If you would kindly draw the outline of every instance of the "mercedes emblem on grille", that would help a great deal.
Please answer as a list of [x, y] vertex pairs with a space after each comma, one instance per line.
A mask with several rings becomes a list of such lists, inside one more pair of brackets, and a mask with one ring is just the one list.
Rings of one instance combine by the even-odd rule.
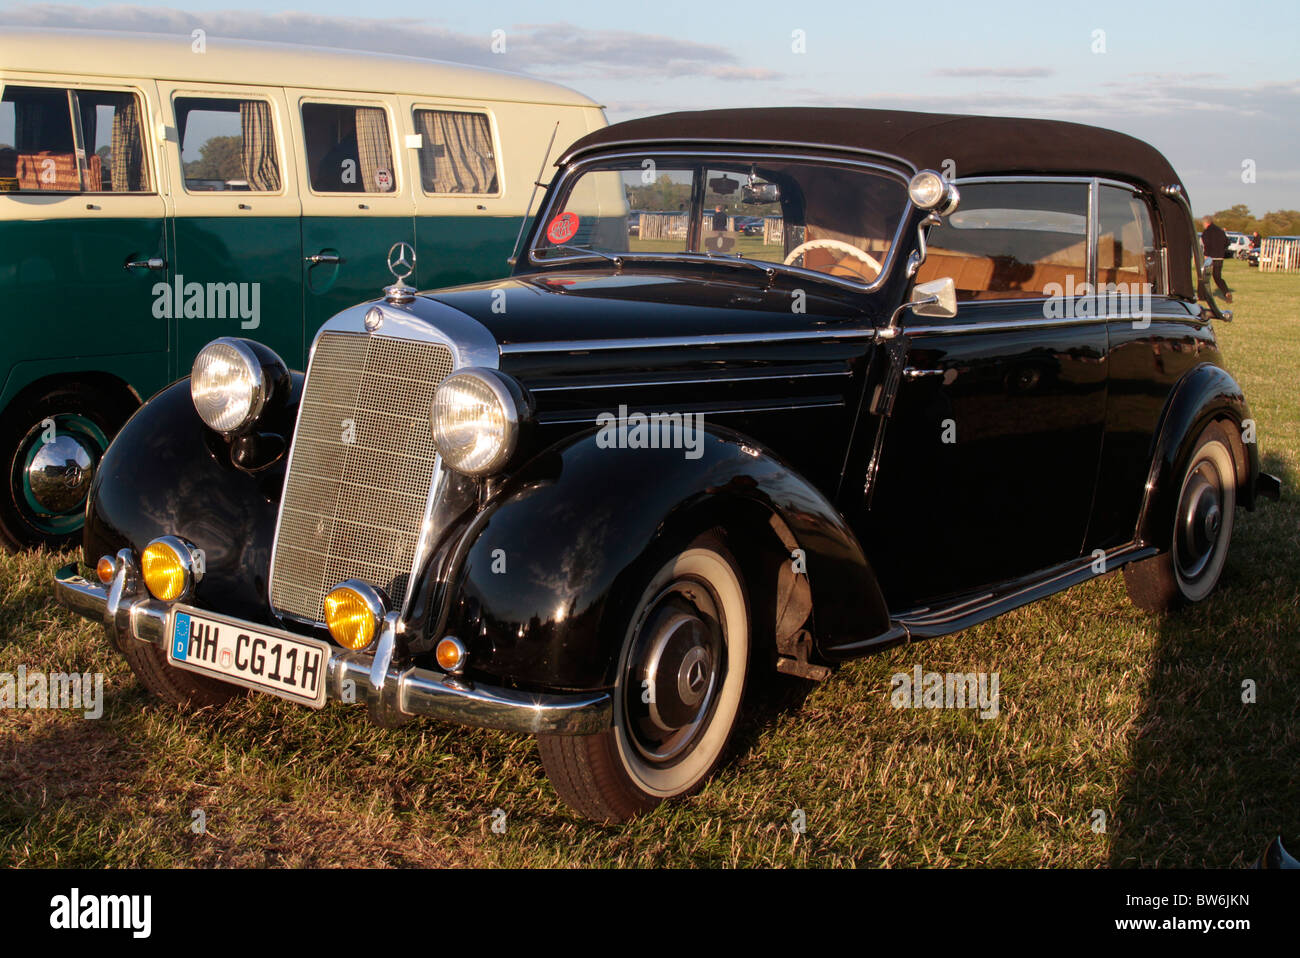
[[383, 322], [383, 312], [377, 307], [372, 307], [365, 313], [363, 321], [364, 326], [367, 331], [373, 332], [379, 329]]

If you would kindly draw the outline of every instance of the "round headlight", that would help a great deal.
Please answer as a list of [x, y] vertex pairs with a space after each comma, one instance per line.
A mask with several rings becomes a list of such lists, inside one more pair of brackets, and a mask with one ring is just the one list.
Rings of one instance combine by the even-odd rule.
[[434, 393], [431, 418], [433, 438], [445, 464], [459, 472], [473, 476], [487, 475], [500, 470], [512, 455], [518, 438], [520, 415], [517, 387], [494, 369], [466, 368], [446, 378]]
[[206, 345], [197, 355], [191, 373], [191, 395], [196, 410], [206, 425], [215, 431], [229, 435], [251, 424], [262, 412], [271, 387], [263, 361], [250, 341], [232, 338], [220, 338]]

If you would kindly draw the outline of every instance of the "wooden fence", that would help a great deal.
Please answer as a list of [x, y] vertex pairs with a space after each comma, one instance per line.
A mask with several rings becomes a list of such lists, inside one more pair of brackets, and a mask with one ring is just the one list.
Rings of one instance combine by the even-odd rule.
[[1291, 272], [1300, 271], [1300, 239], [1292, 238], [1268, 237], [1261, 240], [1259, 267], [1262, 272]]

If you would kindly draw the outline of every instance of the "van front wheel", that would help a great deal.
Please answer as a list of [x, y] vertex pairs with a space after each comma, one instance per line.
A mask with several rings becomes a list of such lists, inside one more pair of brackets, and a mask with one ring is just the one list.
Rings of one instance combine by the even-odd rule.
[[56, 386], [42, 393], [18, 400], [0, 419], [0, 451], [5, 457], [6, 485], [0, 497], [0, 544], [11, 550], [42, 546], [57, 550], [68, 547], [79, 538], [84, 522], [87, 495], [96, 470], [110, 441], [132, 411], [123, 404], [79, 384]]

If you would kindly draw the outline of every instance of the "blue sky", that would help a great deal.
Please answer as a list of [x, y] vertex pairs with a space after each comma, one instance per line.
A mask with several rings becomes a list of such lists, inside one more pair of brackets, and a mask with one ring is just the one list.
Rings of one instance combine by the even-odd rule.
[[[766, 105], [840, 105], [1054, 117], [1107, 126], [1140, 136], [1164, 151], [1184, 178], [1198, 213], [1244, 202], [1257, 214], [1276, 208], [1300, 209], [1300, 2], [1269, 0], [1233, 5], [1217, 2], [1144, 3], [1098, 0], [1061, 9], [1039, 2], [937, 3], [691, 3], [573, 0], [435, 5], [407, 0], [368, 4], [313, 0], [308, 10], [288, 6], [252, 8], [215, 0], [123, 4], [84, 0], [75, 4], [0, 3], [0, 22], [184, 32], [201, 25], [211, 34], [382, 50], [481, 64], [558, 80], [606, 103], [611, 121], [674, 109]], [[504, 30], [506, 53], [491, 52], [493, 30]], [[1257, 182], [1242, 182], [1242, 163], [1253, 159]], [[806, 52], [795, 53], [795, 31], [801, 31]]]

